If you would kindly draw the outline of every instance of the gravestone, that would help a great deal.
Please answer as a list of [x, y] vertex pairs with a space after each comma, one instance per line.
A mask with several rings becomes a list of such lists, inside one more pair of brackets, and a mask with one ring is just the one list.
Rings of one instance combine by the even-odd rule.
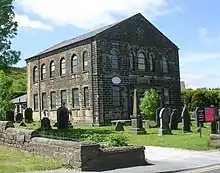
[[196, 107], [195, 112], [195, 116], [197, 127], [200, 127], [200, 124], [201, 124], [201, 128], [202, 127], [204, 127], [204, 123], [201, 123], [199, 123], [197, 113], [198, 115], [198, 111], [201, 109], [198, 107]]
[[218, 132], [217, 127], [216, 114], [216, 108], [212, 105], [209, 107], [214, 107], [215, 111], [215, 119], [212, 123], [211, 121], [211, 134], [217, 134]]
[[9, 121], [14, 122], [14, 111], [7, 111], [6, 114], [6, 121]]
[[115, 130], [116, 131], [124, 131], [124, 129], [123, 125], [121, 121], [119, 121], [116, 123]]
[[68, 110], [63, 103], [62, 105], [59, 109], [58, 107], [57, 114], [57, 128], [60, 129], [68, 129], [69, 114]]
[[160, 136], [163, 135], [171, 135], [172, 133], [170, 127], [170, 114], [168, 110], [169, 109], [163, 108], [162, 108], [160, 112], [160, 127], [158, 133]]
[[32, 123], [33, 121], [33, 110], [30, 108], [26, 108], [24, 113], [25, 115], [24, 114], [25, 120], [25, 122], [28, 123]]
[[23, 121], [23, 115], [20, 113], [19, 112], [16, 116], [16, 122], [21, 123], [19, 122]]
[[191, 129], [191, 120], [189, 112], [187, 106], [185, 105], [183, 109], [181, 114], [182, 120], [182, 126], [184, 127], [182, 127], [184, 132], [192, 132]]
[[171, 118], [170, 121], [170, 129], [173, 130], [178, 130], [178, 117], [179, 119], [178, 114], [178, 110], [177, 109], [173, 109], [171, 114], [170, 117]]
[[160, 127], [160, 112], [162, 108], [163, 107], [160, 107], [156, 109], [156, 126], [159, 127]]
[[144, 127], [143, 129], [143, 123], [142, 116], [140, 114], [140, 109], [139, 107], [140, 103], [140, 99], [137, 92], [137, 89], [134, 89], [133, 107], [133, 114], [131, 118], [131, 125], [132, 123], [131, 133], [138, 134], [146, 134], [146, 131]]
[[53, 129], [51, 128], [51, 124], [49, 119], [48, 116], [47, 118], [45, 114], [44, 117], [41, 121], [41, 130], [46, 131]]

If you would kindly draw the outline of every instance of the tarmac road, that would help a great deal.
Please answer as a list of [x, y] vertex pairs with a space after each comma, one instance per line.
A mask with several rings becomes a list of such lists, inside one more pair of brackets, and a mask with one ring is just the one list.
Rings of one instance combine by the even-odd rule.
[[181, 173], [220, 173], [220, 165], [213, 165], [215, 166], [210, 166], [202, 168], [190, 170], [191, 171], [185, 171]]

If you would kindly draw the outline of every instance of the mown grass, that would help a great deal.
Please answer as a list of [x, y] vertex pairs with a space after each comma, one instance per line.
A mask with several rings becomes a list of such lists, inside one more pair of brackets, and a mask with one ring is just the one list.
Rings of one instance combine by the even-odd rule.
[[[131, 127], [129, 126], [125, 126], [125, 131], [123, 132], [118, 132], [114, 131], [114, 126], [101, 127], [81, 126], [74, 126], [74, 128], [68, 130], [68, 136], [73, 138], [82, 139], [86, 140], [87, 138], [97, 141], [101, 140], [98, 138], [102, 137], [106, 137], [107, 138], [121, 135], [122, 137], [126, 137], [128, 141], [129, 144], [133, 144], [149, 146], [155, 146], [170, 147], [187, 149], [194, 150], [206, 150], [213, 149], [209, 146], [210, 124], [205, 124], [205, 128], [202, 128], [202, 138], [200, 138], [200, 136], [198, 132], [197, 133], [198, 128], [196, 127], [195, 122], [193, 122], [191, 128], [193, 132], [191, 133], [184, 133], [181, 129], [181, 124], [179, 124], [179, 126], [180, 130], [174, 130], [172, 131], [173, 135], [158, 136], [158, 128], [146, 128], [147, 134], [143, 135], [139, 135], [131, 134], [130, 131]], [[38, 129], [40, 124], [37, 122], [33, 123], [35, 124], [29, 124], [24, 128], [31, 129]], [[55, 128], [54, 127], [53, 132], [54, 133], [58, 133], [59, 131]]]
[[9, 173], [22, 172], [40, 170], [50, 170], [57, 169], [61, 167], [61, 164], [56, 161], [51, 159], [45, 158], [38, 156], [34, 156], [30, 154], [25, 153], [16, 149], [9, 148], [0, 146], [0, 172], [3, 173]]

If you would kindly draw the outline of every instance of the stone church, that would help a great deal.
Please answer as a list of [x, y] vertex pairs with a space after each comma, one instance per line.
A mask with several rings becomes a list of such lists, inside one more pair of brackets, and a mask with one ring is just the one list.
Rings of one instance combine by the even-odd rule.
[[28, 79], [27, 90], [27, 106], [32, 108], [34, 112], [33, 114], [35, 121], [43, 117], [43, 111], [47, 111], [50, 118], [56, 120], [56, 111], [61, 105], [61, 103], [65, 103], [70, 112], [70, 118], [72, 123], [85, 124], [104, 124], [116, 119], [129, 119], [132, 112], [132, 99], [134, 87], [138, 90], [139, 95], [142, 96], [145, 90], [152, 88], [156, 89], [160, 96], [160, 106], [171, 108], [180, 108], [180, 76], [178, 47], [154, 26], [142, 15], [139, 13], [124, 20], [57, 44], [32, 57], [26, 59]]

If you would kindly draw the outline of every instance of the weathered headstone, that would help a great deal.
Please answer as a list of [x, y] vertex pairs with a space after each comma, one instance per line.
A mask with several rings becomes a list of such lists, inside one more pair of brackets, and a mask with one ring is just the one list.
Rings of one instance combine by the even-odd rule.
[[51, 127], [50, 121], [48, 117], [44, 117], [41, 121], [41, 130], [46, 131], [53, 129]]
[[6, 121], [9, 121], [14, 122], [14, 111], [7, 111], [6, 114]]
[[217, 134], [218, 132], [217, 127], [216, 114], [217, 113], [216, 108], [212, 105], [209, 107], [214, 107], [215, 111], [215, 119], [212, 123], [211, 121], [211, 134]]
[[170, 115], [168, 109], [164, 108], [162, 108], [160, 112], [160, 127], [158, 133], [160, 136], [163, 135], [171, 135], [172, 133], [169, 125], [170, 123]]
[[162, 108], [163, 107], [160, 107], [156, 109], [156, 126], [159, 127], [160, 127], [160, 112]]
[[20, 113], [19, 112], [16, 116], [16, 122], [21, 123], [19, 122], [23, 121], [23, 115]]
[[59, 108], [58, 107], [57, 114], [57, 128], [60, 129], [68, 129], [69, 113], [67, 108], [63, 105]]
[[178, 110], [177, 109], [173, 109], [171, 114], [170, 117], [171, 118], [170, 121], [170, 129], [173, 130], [178, 130], [178, 117], [179, 119], [178, 114]]
[[28, 123], [32, 123], [33, 121], [33, 110], [30, 108], [26, 108], [24, 113], [25, 117], [25, 122]]
[[182, 120], [182, 124], [183, 128], [182, 126], [184, 132], [192, 132], [191, 129], [191, 124], [190, 126], [191, 120], [190, 115], [188, 109], [186, 105], [185, 105], [183, 109], [181, 114]]
[[124, 131], [124, 129], [123, 125], [121, 121], [119, 121], [116, 123], [115, 130], [116, 131]]
[[146, 131], [144, 127], [143, 129], [143, 123], [142, 116], [140, 114], [140, 110], [139, 106], [140, 102], [140, 98], [139, 97], [136, 89], [134, 89], [134, 93], [133, 108], [133, 116], [131, 118], [132, 120], [131, 121], [132, 125], [131, 132], [137, 134], [146, 134]]

